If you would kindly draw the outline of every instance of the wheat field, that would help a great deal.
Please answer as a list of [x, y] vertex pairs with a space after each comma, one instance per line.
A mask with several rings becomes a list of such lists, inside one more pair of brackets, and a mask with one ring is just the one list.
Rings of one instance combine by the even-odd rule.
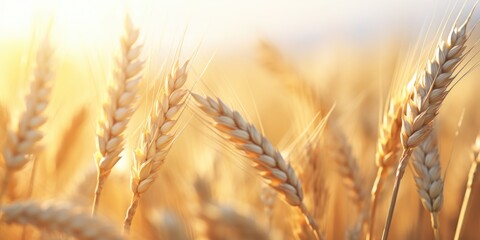
[[[358, 39], [335, 39], [337, 45], [312, 48], [286, 45], [265, 33], [253, 33], [253, 43], [232, 51], [242, 39], [229, 41], [228, 36], [218, 46], [208, 41], [221, 34], [209, 33], [197, 38], [196, 14], [186, 15], [187, 23], [183, 28], [177, 11], [172, 11], [164, 18], [177, 21], [158, 23], [155, 12], [138, 12], [137, 6], [154, 9], [155, 1], [124, 4], [98, 3], [96, 10], [86, 3], [56, 4], [30, 19], [31, 26], [21, 19], [14, 21], [6, 10], [0, 24], [0, 183], [0, 239], [361, 239], [479, 239], [480, 183], [477, 176], [480, 166], [480, 112], [478, 107], [480, 34], [478, 27], [480, 12], [474, 1], [448, 2], [446, 9], [439, 6], [436, 17], [425, 13], [422, 28], [407, 34], [401, 29], [371, 46]], [[317, 30], [326, 35], [335, 34], [334, 16], [324, 16], [334, 27]], [[27, 7], [2, 2], [4, 9], [27, 11]], [[308, 13], [306, 6], [284, 5]], [[184, 10], [198, 3], [176, 6]], [[358, 30], [367, 36], [374, 30]], [[220, 29], [227, 36], [235, 33]], [[169, 24], [178, 27], [171, 33]], [[239, 6], [238, 14], [247, 11]], [[80, 17], [75, 21], [74, 8]]]

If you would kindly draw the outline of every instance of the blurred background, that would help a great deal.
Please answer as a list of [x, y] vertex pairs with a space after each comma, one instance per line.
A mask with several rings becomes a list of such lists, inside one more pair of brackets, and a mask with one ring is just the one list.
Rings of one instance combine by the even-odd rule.
[[[88, 208], [93, 193], [95, 170], [93, 158], [97, 117], [104, 99], [126, 12], [131, 15], [145, 45], [143, 56], [147, 61], [142, 93], [150, 93], [161, 84], [174, 61], [191, 60], [188, 86], [196, 92], [221, 97], [228, 105], [237, 109], [264, 132], [281, 151], [296, 148], [293, 144], [305, 136], [305, 131], [331, 110], [335, 121], [347, 137], [358, 163], [365, 186], [369, 192], [377, 169], [374, 163], [378, 128], [386, 100], [392, 88], [403, 88], [415, 71], [422, 69], [438, 40], [447, 35], [457, 17], [463, 22], [475, 1], [380, 1], [207, 1], [185, 0], [176, 1], [54, 0], [7, 1], [0, 0], [0, 104], [6, 109], [11, 123], [15, 123], [22, 110], [38, 41], [50, 24], [55, 48], [55, 87], [48, 111], [49, 119], [45, 128], [44, 150], [41, 156], [33, 192], [28, 193], [28, 187], [19, 187], [11, 199], [66, 199]], [[261, 226], [269, 228], [277, 239], [292, 239], [292, 223], [280, 217], [269, 225], [269, 219], [260, 213], [264, 207], [258, 194], [264, 186], [246, 161], [225, 146], [201, 118], [193, 103], [189, 103], [182, 122], [181, 133], [161, 171], [154, 191], [148, 192], [140, 204], [141, 212], [134, 221], [133, 232], [137, 239], [154, 239], [166, 226], [157, 216], [169, 216], [169, 211], [179, 215], [191, 235], [198, 236], [188, 206], [194, 197], [193, 182], [197, 176], [216, 176], [207, 178], [218, 201], [256, 219]], [[468, 46], [473, 49], [460, 73], [468, 73], [449, 95], [442, 108], [438, 123], [442, 170], [447, 177], [445, 185], [445, 201], [441, 216], [442, 236], [451, 239], [455, 229], [470, 164], [471, 147], [480, 127], [480, 112], [478, 108], [478, 49], [479, 29], [474, 29]], [[127, 149], [107, 186], [100, 213], [120, 225], [130, 199], [129, 170], [131, 163], [131, 151], [138, 143], [138, 138], [152, 99], [152, 94], [142, 94], [140, 106], [128, 130]], [[325, 148], [321, 172], [328, 190], [328, 203], [322, 227], [329, 239], [342, 239], [355, 223], [357, 216], [344, 188], [337, 167]], [[428, 215], [418, 199], [411, 173], [407, 173], [400, 195], [392, 229], [392, 239], [432, 239]], [[386, 185], [376, 223], [377, 238], [382, 230], [393, 180], [391, 176]], [[478, 234], [475, 223], [480, 219], [476, 214], [468, 214], [466, 221], [464, 239], [474, 239]], [[278, 200], [273, 216], [282, 216], [292, 210]], [[476, 10], [471, 25], [478, 23], [480, 11]], [[65, 133], [75, 135], [65, 147]], [[480, 191], [475, 191], [472, 203], [480, 201]], [[301, 96], [311, 96], [317, 104], [312, 109], [310, 100]], [[473, 203], [471, 212], [480, 211], [480, 205]], [[33, 170], [31, 165], [21, 173], [27, 176]], [[290, 157], [291, 164], [300, 165], [295, 158]]]

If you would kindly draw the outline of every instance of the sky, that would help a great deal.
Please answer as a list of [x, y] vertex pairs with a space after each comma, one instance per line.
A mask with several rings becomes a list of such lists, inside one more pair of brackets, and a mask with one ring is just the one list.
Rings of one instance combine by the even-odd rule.
[[322, 45], [327, 46], [339, 40], [344, 41], [373, 43], [398, 32], [416, 33], [433, 19], [441, 20], [455, 4], [459, 10], [463, 1], [431, 0], [419, 1], [410, 0], [394, 1], [369, 0], [365, 1], [287, 1], [283, 0], [245, 1], [182, 0], [176, 1], [148, 0], [131, 1], [99, 0], [84, 0], [80, 1], [68, 0], [28, 0], [10, 1], [0, 0], [0, 41], [18, 40], [27, 39], [32, 36], [32, 26], [45, 25], [49, 15], [55, 15], [56, 29], [61, 42], [67, 49], [74, 50], [86, 45], [108, 46], [121, 29], [122, 18], [127, 8], [136, 23], [144, 30], [146, 39], [152, 44], [162, 44], [166, 46], [182, 44], [184, 51], [194, 51], [199, 48], [210, 51], [239, 51], [252, 45], [262, 37], [277, 43], [284, 48], [297, 51], [306, 50], [314, 46]]

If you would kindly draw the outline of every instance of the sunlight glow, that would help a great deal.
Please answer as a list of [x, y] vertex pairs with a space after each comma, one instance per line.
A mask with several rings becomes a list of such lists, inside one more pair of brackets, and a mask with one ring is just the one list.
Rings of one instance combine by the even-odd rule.
[[2, 37], [1, 39], [10, 38], [10, 39], [15, 38], [25, 37], [29, 32], [30, 26], [32, 22], [33, 8], [33, 0], [16, 1], [0, 0], [0, 33]]

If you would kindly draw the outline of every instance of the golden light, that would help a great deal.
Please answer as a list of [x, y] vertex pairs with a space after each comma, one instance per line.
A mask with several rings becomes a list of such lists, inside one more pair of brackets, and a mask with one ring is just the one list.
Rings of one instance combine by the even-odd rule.
[[[233, 0], [0, 0], [0, 178], [6, 187], [0, 187], [0, 239], [20, 239], [52, 238], [49, 231], [70, 230], [55, 221], [68, 224], [67, 214], [41, 214], [39, 228], [7, 225], [11, 214], [39, 214], [35, 211], [5, 211], [23, 200], [67, 202], [84, 209], [94, 209], [86, 214], [86, 232], [95, 234], [89, 221], [104, 217], [118, 228], [124, 223], [125, 233], [135, 239], [179, 239], [167, 233], [165, 219], [150, 216], [165, 210], [180, 220], [178, 230], [192, 239], [297, 239], [301, 234], [310, 239], [324, 235], [328, 239], [360, 239], [371, 231], [374, 238], [380, 237], [385, 218], [395, 219], [391, 233], [392, 239], [445, 237], [454, 236], [456, 219], [465, 219], [464, 239], [478, 237], [475, 217], [458, 213], [465, 188], [468, 165], [478, 166], [470, 160], [471, 146], [479, 128], [478, 94], [479, 78], [478, 9], [472, 18], [465, 17], [473, 4], [462, 5], [464, 1], [408, 0], [395, 2], [379, 0], [349, 1]], [[431, 127], [439, 134], [434, 166], [428, 166], [428, 179], [445, 179], [419, 185], [423, 165], [412, 147], [401, 142], [430, 132]], [[414, 169], [408, 168], [399, 193], [395, 216], [388, 213], [392, 182], [381, 170], [393, 170], [396, 151], [402, 149], [409, 154], [413, 152]], [[429, 210], [424, 197], [436, 198], [437, 207], [445, 199], [442, 212]], [[453, 26], [457, 15], [460, 22], [470, 20], [465, 32]], [[248, 237], [250, 230], [258, 230], [262, 237]], [[437, 39], [447, 40], [436, 53]], [[480, 205], [470, 204], [470, 212], [480, 211]], [[50, 41], [38, 44], [47, 32]], [[228, 224], [243, 219], [251, 224]], [[384, 185], [383, 193], [373, 183]], [[371, 197], [371, 189], [379, 195]], [[119, 229], [107, 228], [119, 234]], [[34, 217], [19, 220], [38, 220]]]

